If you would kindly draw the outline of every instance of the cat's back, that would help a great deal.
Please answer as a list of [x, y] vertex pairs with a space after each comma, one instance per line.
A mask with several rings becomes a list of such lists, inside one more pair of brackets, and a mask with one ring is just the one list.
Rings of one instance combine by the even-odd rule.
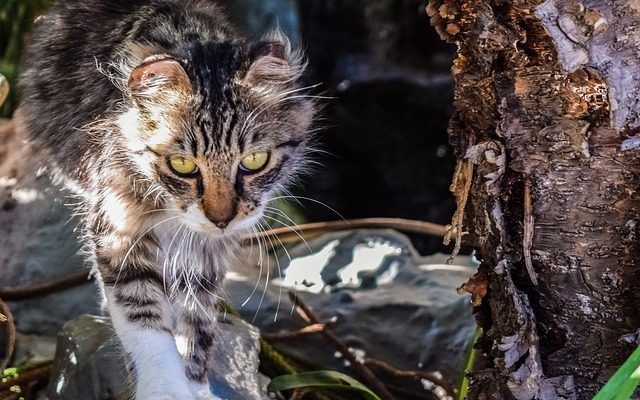
[[80, 159], [91, 153], [95, 153], [94, 142], [88, 139], [86, 126], [111, 117], [114, 110], [126, 95], [117, 84], [118, 65], [133, 43], [151, 45], [171, 51], [184, 46], [195, 37], [205, 41], [225, 40], [233, 34], [220, 10], [208, 0], [57, 0], [45, 15], [35, 21], [30, 44], [27, 49], [19, 85], [22, 118], [35, 150], [55, 154], [63, 154], [70, 158]]

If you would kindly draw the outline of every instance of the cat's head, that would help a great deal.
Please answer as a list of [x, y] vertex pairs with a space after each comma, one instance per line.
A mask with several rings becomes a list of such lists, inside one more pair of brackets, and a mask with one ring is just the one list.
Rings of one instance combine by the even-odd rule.
[[[310, 129], [314, 115], [314, 102], [298, 84], [304, 66], [300, 54], [292, 49], [287, 39], [279, 32], [256, 44], [232, 43], [192, 44], [187, 48], [168, 53], [155, 51], [130, 70], [124, 89], [129, 101], [119, 123], [123, 141], [135, 168], [150, 181], [149, 196], [159, 198], [162, 207], [179, 214], [182, 222], [194, 230], [212, 233], [236, 232], [254, 225], [274, 195], [305, 166], [311, 138]], [[149, 51], [141, 45], [139, 52]]]

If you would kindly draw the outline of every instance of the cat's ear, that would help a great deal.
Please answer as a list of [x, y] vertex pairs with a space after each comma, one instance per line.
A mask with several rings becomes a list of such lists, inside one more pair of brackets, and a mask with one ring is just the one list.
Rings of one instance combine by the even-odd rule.
[[184, 69], [178, 61], [167, 55], [154, 55], [144, 59], [142, 63], [133, 69], [129, 77], [127, 85], [130, 93], [135, 97], [147, 98], [152, 99], [156, 97], [179, 99], [188, 97], [191, 92], [191, 83]]
[[288, 38], [279, 29], [264, 37], [263, 40], [253, 45], [249, 54], [251, 64], [243, 80], [246, 85], [254, 87], [260, 86], [285, 85], [294, 81], [302, 74], [305, 66], [301, 55], [299, 52], [293, 50]]

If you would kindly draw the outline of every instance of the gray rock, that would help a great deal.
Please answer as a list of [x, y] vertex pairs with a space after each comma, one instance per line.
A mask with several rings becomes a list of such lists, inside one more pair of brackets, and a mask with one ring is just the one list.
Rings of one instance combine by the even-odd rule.
[[[266, 262], [261, 274], [258, 269], [252, 267], [233, 271], [228, 275], [226, 289], [229, 300], [247, 320], [253, 321], [261, 330], [274, 332], [301, 328], [304, 324], [297, 315], [292, 315], [292, 306], [285, 292], [292, 290], [323, 320], [338, 317], [331, 329], [357, 354], [370, 356], [384, 360], [398, 368], [408, 370], [438, 371], [452, 384], [460, 377], [465, 350], [472, 339], [476, 326], [472, 314], [469, 296], [459, 296], [455, 290], [473, 274], [475, 265], [470, 257], [457, 257], [452, 265], [446, 264], [447, 256], [443, 254], [420, 258], [404, 235], [390, 230], [363, 230], [329, 234], [300, 245], [289, 251], [290, 261], [285, 253], [277, 262], [271, 259], [269, 275], [271, 279], [265, 292]], [[308, 335], [300, 339], [279, 342], [277, 347], [302, 360], [309, 360], [330, 368], [346, 369], [345, 362], [320, 335]]]
[[16, 343], [12, 360], [12, 365], [21, 365], [29, 363], [37, 363], [52, 360], [55, 354], [57, 340], [55, 336], [27, 335], [18, 333], [16, 339]]
[[64, 325], [59, 333], [52, 377], [49, 389], [49, 399], [54, 400], [73, 399], [100, 400], [115, 399], [122, 400], [127, 399], [129, 378], [125, 364], [120, 352], [118, 341], [107, 318], [85, 315]]
[[[24, 136], [13, 128], [13, 124], [0, 120], [0, 263], [2, 270], [0, 277], [0, 286], [23, 286], [63, 276], [85, 268], [89, 274], [75, 231], [77, 222], [72, 218], [70, 209], [64, 205], [64, 197], [45, 175], [38, 173], [38, 157], [30, 153], [24, 142]], [[6, 302], [14, 315], [17, 330], [24, 333], [54, 336], [64, 322], [84, 313], [99, 313], [97, 290], [92, 284], [65, 292], [22, 302]]]
[[260, 334], [258, 329], [238, 318], [233, 316], [226, 315], [220, 325], [222, 330], [218, 333], [211, 360], [209, 379], [212, 392], [223, 399], [229, 400], [270, 399], [266, 394], [266, 384], [269, 380], [258, 373], [260, 346]]
[[[131, 379], [117, 339], [108, 318], [85, 315], [64, 325], [58, 336], [58, 343], [51, 382], [49, 388], [49, 400], [129, 400]], [[231, 400], [267, 399], [263, 386], [264, 379], [258, 372], [260, 344], [258, 330], [234, 316], [226, 316], [221, 322], [219, 335], [212, 355], [209, 376], [212, 392], [222, 399]]]

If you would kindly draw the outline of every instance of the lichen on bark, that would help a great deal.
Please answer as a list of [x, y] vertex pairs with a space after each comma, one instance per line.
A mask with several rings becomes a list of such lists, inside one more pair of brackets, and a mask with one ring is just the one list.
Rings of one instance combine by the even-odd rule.
[[[450, 124], [450, 139], [460, 163], [473, 163], [472, 180], [459, 229], [465, 232], [463, 240], [476, 248], [481, 264], [473, 285], [464, 287], [478, 296], [478, 282], [484, 282], [485, 295], [477, 302], [476, 315], [484, 333], [477, 346], [485, 361], [471, 373], [470, 398], [512, 398], [521, 399], [590, 398], [638, 343], [640, 297], [637, 241], [640, 198], [639, 100], [640, 84], [640, 9], [636, 0], [620, 1], [529, 1], [431, 0], [426, 9], [442, 39], [458, 44], [458, 52], [451, 71], [456, 79], [455, 112]], [[503, 157], [503, 165], [496, 163], [497, 156]]]

